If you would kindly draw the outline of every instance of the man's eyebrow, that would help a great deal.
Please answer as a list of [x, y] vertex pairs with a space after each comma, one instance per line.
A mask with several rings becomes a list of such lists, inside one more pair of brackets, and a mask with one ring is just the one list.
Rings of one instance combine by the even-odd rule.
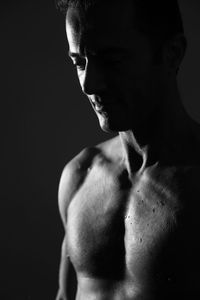
[[[123, 54], [127, 52], [126, 48], [122, 47], [109, 47], [107, 48], [101, 49], [97, 51], [96, 51], [94, 55], [102, 55], [102, 56], [106, 55], [119, 54]], [[83, 56], [75, 52], [68, 51], [68, 56], [71, 57], [78, 58], [76, 57], [81, 57]]]

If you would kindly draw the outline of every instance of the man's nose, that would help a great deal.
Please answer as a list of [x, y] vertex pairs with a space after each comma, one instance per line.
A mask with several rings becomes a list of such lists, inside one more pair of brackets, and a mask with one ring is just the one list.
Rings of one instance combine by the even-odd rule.
[[101, 93], [105, 90], [106, 86], [105, 81], [105, 75], [102, 69], [102, 66], [95, 64], [97, 63], [91, 62], [87, 62], [84, 72], [81, 84], [82, 90], [84, 94], [88, 95], [92, 95], [96, 94], [97, 95]]

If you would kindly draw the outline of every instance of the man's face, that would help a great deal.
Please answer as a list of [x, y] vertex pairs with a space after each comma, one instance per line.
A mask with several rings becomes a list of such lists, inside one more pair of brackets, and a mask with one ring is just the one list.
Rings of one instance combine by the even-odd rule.
[[127, 1], [125, 6], [122, 1], [118, 1], [114, 4], [109, 3], [97, 6], [86, 14], [82, 14], [77, 8], [69, 8], [66, 20], [66, 29], [69, 46], [69, 54], [77, 68], [77, 72], [82, 90], [87, 96], [99, 120], [100, 125], [103, 130], [119, 132], [137, 128], [146, 122], [155, 110], [162, 96], [164, 78], [162, 64], [159, 66], [154, 64], [154, 53], [147, 37], [138, 32], [133, 25], [134, 14], [131, 1]]

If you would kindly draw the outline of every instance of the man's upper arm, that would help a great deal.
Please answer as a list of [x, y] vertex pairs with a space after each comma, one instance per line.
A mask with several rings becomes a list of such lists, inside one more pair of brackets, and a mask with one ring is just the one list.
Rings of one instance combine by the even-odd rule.
[[67, 164], [64, 169], [61, 176], [58, 192], [58, 197], [59, 209], [63, 223], [66, 225], [67, 219], [67, 215], [68, 207], [71, 201], [76, 193], [83, 182], [85, 177], [86, 176], [88, 167], [91, 165], [93, 159], [99, 151], [98, 149], [94, 148], [85, 148], [85, 149], [81, 151], [78, 155]]
[[[65, 230], [67, 225], [67, 215], [68, 207], [73, 197], [77, 190], [80, 172], [79, 164], [76, 158], [75, 158], [66, 165], [62, 173], [59, 186], [58, 193], [58, 202], [60, 214], [62, 219]], [[59, 288], [56, 300], [64, 300], [75, 299], [75, 297], [77, 286], [76, 275], [73, 267], [68, 256], [68, 253], [66, 241], [66, 235], [65, 237], [62, 246], [60, 267], [59, 272]]]
[[79, 174], [77, 163], [72, 160], [65, 167], [62, 173], [59, 185], [58, 194], [58, 202], [60, 214], [64, 225], [66, 225], [67, 219], [67, 213], [68, 207], [72, 199], [74, 194], [76, 193], [77, 187], [77, 182]]

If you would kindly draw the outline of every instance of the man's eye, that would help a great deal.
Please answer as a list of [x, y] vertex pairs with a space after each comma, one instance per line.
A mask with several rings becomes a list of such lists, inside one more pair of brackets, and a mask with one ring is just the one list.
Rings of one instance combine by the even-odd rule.
[[85, 62], [81, 60], [73, 60], [73, 63], [76, 68], [80, 70], [84, 70], [85, 68]]

